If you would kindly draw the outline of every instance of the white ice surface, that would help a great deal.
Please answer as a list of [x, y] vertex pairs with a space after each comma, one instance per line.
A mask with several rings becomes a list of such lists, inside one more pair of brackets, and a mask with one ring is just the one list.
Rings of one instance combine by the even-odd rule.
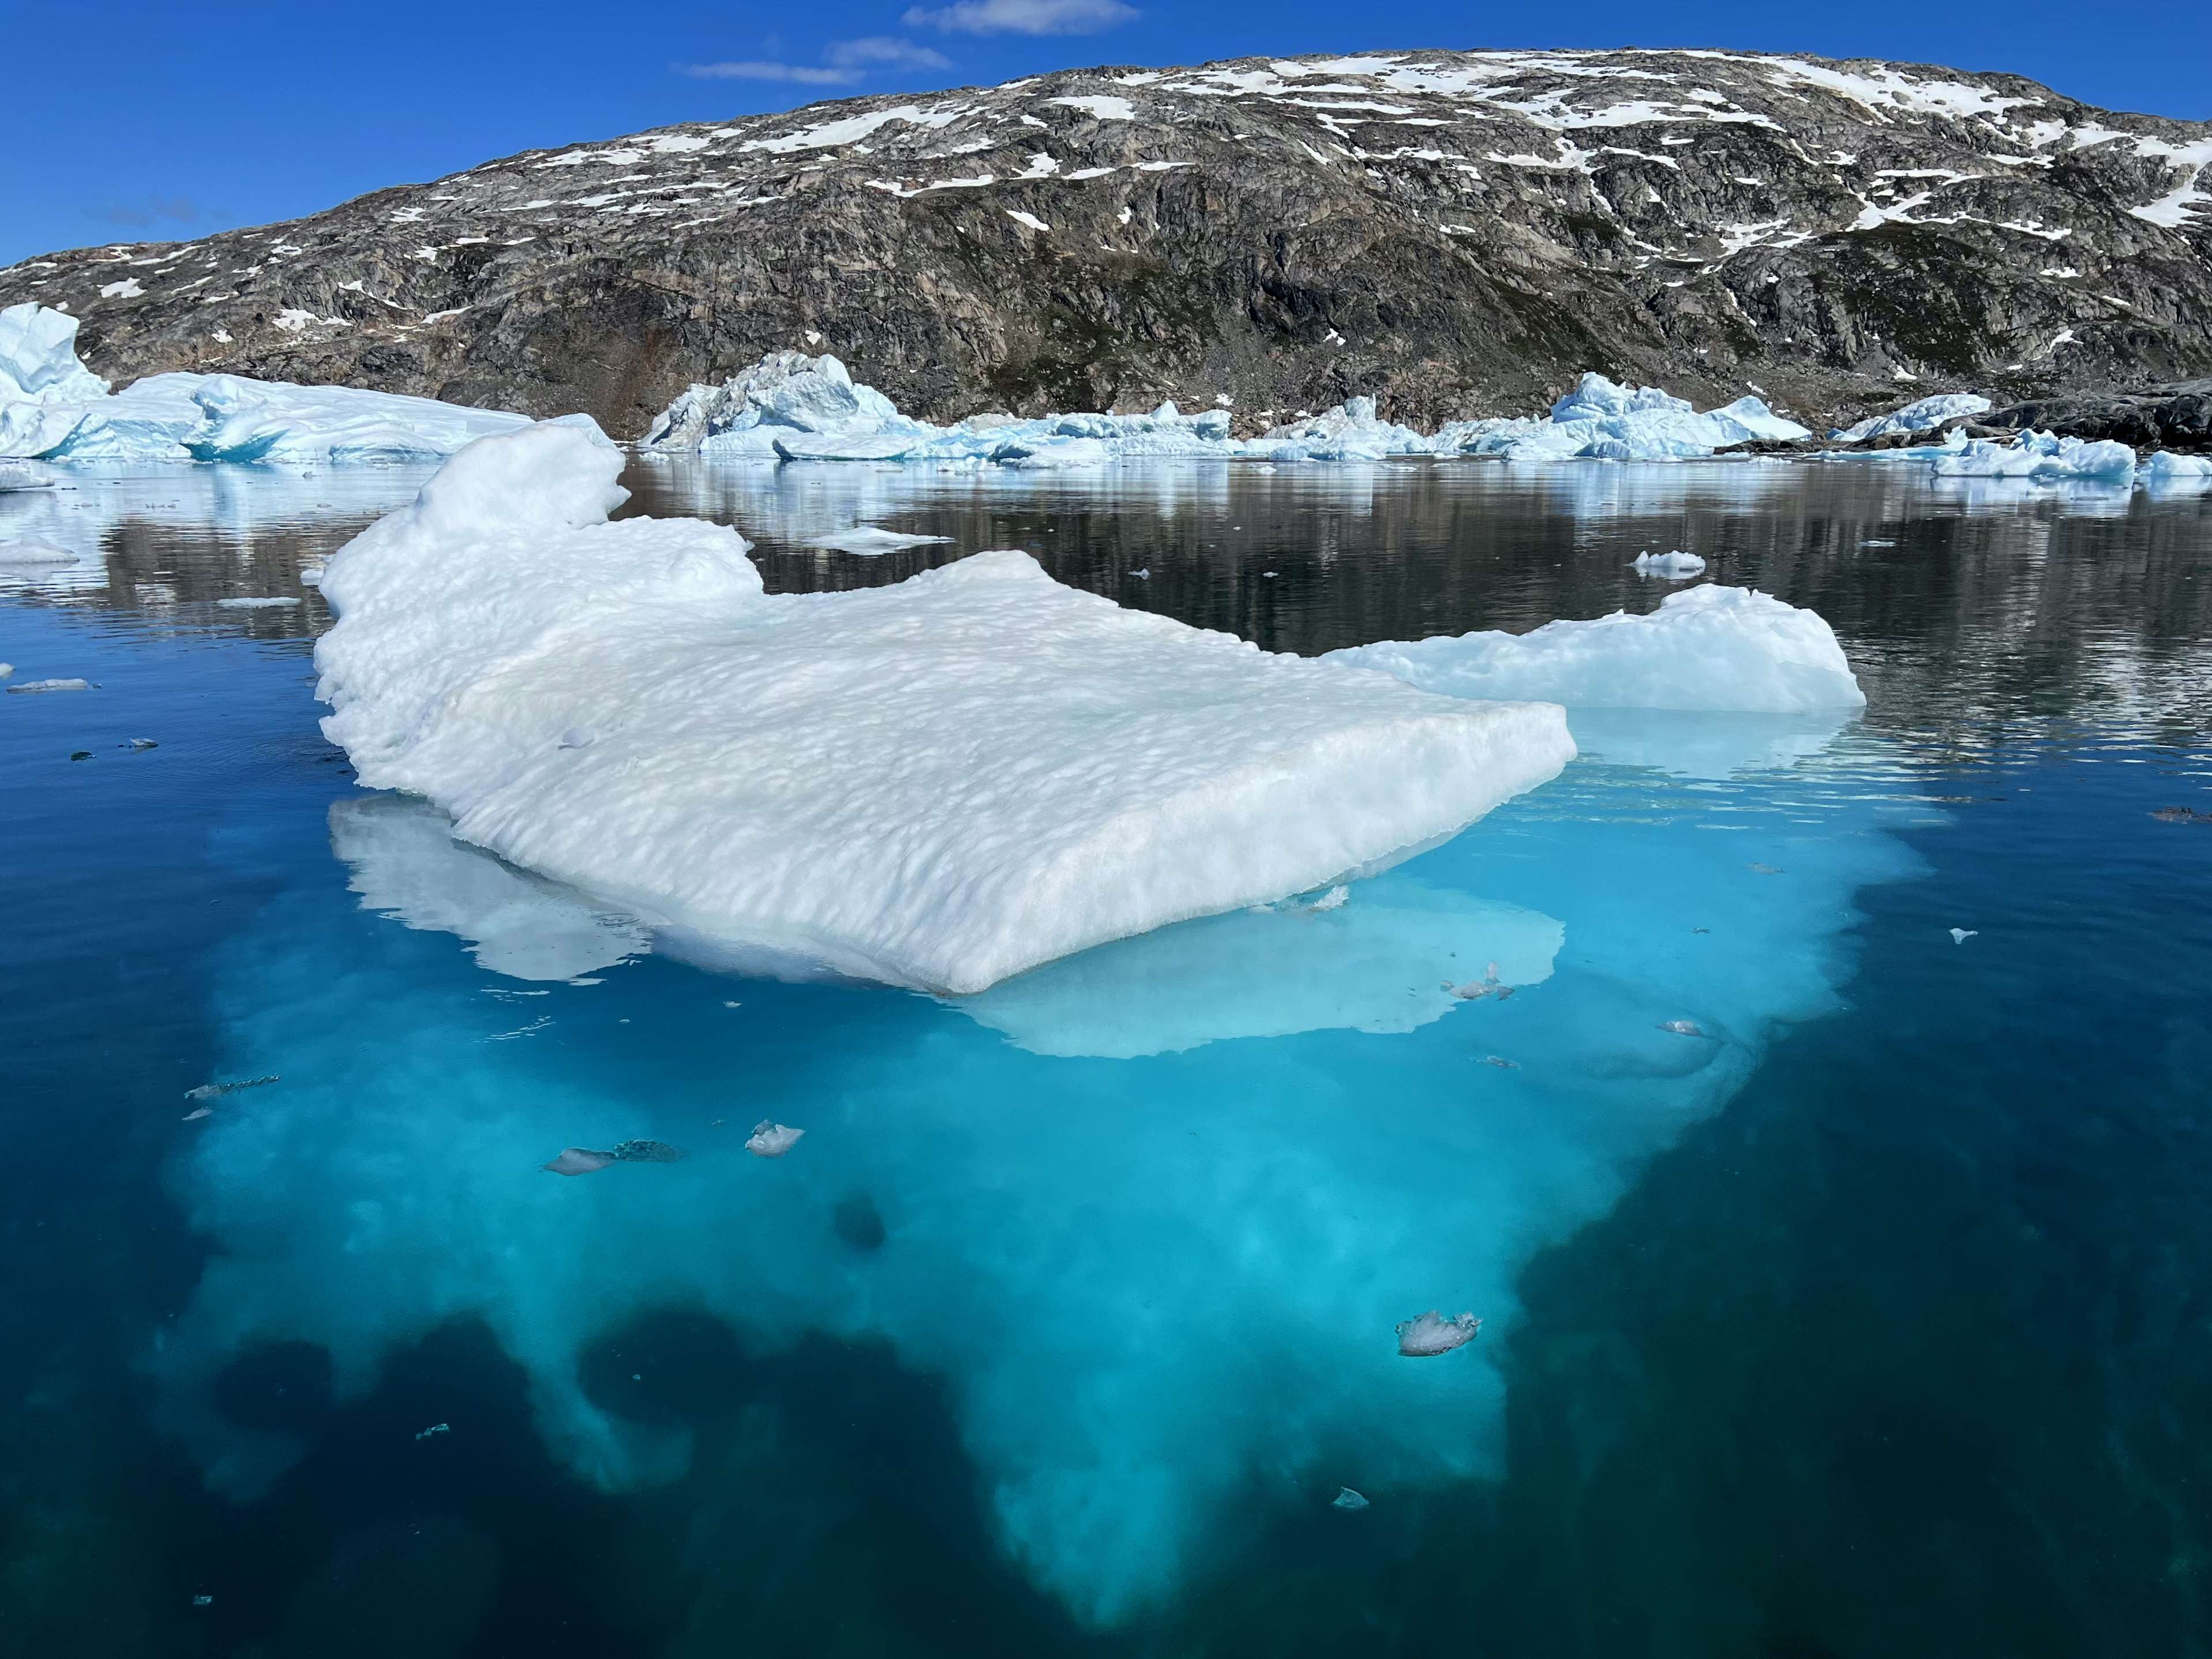
[[1863, 708], [1866, 702], [1832, 628], [1818, 615], [1752, 590], [1708, 585], [1669, 593], [1655, 613], [1638, 617], [1621, 611], [1592, 621], [1559, 620], [1520, 635], [1490, 630], [1414, 641], [1389, 641], [1330, 652], [1322, 660], [1380, 671], [1427, 690], [1462, 697], [1537, 699], [1577, 708], [1628, 708], [1792, 714]]
[[1989, 398], [1972, 393], [1949, 393], [1927, 397], [1883, 416], [1869, 417], [1847, 428], [1830, 432], [1832, 441], [1857, 441], [1901, 433], [1915, 433], [1936, 428], [1948, 420], [1987, 412], [1993, 405]]
[[2142, 463], [2138, 471], [2138, 481], [2148, 486], [2202, 487], [2212, 484], [2212, 455], [2185, 455], [2160, 451], [2151, 455]]
[[2015, 477], [2054, 481], [2087, 480], [2125, 483], [2135, 478], [2136, 453], [2127, 445], [2112, 441], [2091, 441], [2030, 430], [2009, 444], [1984, 440], [1972, 440], [1957, 450], [1935, 458], [1936, 475], [1948, 477]]
[[965, 468], [996, 465], [1030, 469], [1099, 465], [1111, 461], [1174, 458], [1299, 462], [1371, 462], [1401, 457], [1472, 455], [1522, 459], [1671, 459], [1700, 458], [1745, 440], [1809, 436], [1752, 396], [1703, 414], [1663, 391], [1624, 386], [1591, 373], [1543, 419], [1501, 419], [1453, 422], [1431, 435], [1380, 418], [1374, 398], [1358, 396], [1318, 415], [1304, 415], [1248, 440], [1231, 437], [1229, 410], [1217, 408], [1187, 415], [1170, 401], [1149, 413], [978, 416], [946, 427], [902, 416], [883, 394], [854, 381], [839, 359], [783, 351], [716, 386], [694, 385], [656, 419], [640, 446], [645, 453], [760, 459], [925, 463]]
[[335, 463], [405, 461], [449, 454], [475, 438], [527, 425], [526, 416], [354, 388], [302, 386], [229, 375], [174, 372], [145, 377], [115, 395], [77, 361], [75, 350], [76, 320], [31, 303], [0, 311], [0, 456], [66, 462], [124, 463], [201, 461], [255, 462], [295, 467]]
[[[460, 836], [641, 915], [715, 939], [823, 963], [839, 972], [948, 993], [972, 992], [1051, 958], [1169, 923], [1302, 891], [1455, 830], [1557, 773], [1573, 751], [1559, 708], [1443, 699], [1338, 665], [1285, 657], [1059, 586], [1024, 553], [983, 553], [884, 589], [769, 598], [735, 532], [693, 520], [609, 522], [622, 455], [592, 431], [551, 423], [471, 445], [427, 485], [416, 503], [373, 526], [331, 560], [321, 588], [340, 618], [316, 650], [329, 737], [348, 750], [363, 784], [420, 793], [453, 814]], [[562, 732], [592, 729], [588, 747], [562, 748]]]

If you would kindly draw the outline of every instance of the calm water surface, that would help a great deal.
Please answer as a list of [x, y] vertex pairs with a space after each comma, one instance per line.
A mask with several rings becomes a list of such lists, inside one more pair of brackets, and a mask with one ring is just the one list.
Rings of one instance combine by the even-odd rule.
[[[684, 960], [647, 927], [453, 843], [434, 814], [361, 790], [317, 730], [311, 643], [330, 618], [307, 572], [422, 476], [188, 469], [0, 500], [0, 540], [33, 533], [82, 552], [77, 566], [0, 575], [0, 660], [97, 690], [0, 699], [0, 1048], [9, 1150], [0, 1182], [0, 1629], [38, 1655], [1516, 1655], [1822, 1656], [2203, 1654], [2212, 1632], [2212, 828], [2151, 815], [2212, 805], [2212, 499], [1937, 483], [1900, 468], [1716, 465], [1133, 469], [1063, 480], [634, 466], [635, 509], [736, 523], [777, 590], [871, 586], [990, 546], [1030, 548], [1060, 580], [1290, 652], [1657, 605], [1627, 561], [1680, 546], [1833, 623], [1871, 699], [1853, 722], [1577, 714], [1584, 757], [1552, 783], [1323, 911], [1240, 912], [1089, 952], [955, 1005], [870, 987], [748, 980]], [[683, 1146], [691, 1158], [564, 1182], [535, 1167], [558, 1149], [636, 1135]], [[1391, 1325], [1431, 1306], [1485, 1317], [1477, 1343], [1440, 1361], [1398, 1359]], [[860, 521], [951, 538], [872, 559], [807, 545]], [[1461, 1004], [1439, 989], [1496, 960], [1516, 996]], [[775, 1163], [739, 1147], [761, 1116], [809, 1132]], [[204, 1103], [188, 1089], [275, 1075]]]

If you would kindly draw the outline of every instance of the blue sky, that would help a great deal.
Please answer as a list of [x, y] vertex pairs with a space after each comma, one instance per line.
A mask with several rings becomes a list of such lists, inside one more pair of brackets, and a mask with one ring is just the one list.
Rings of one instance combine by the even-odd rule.
[[1180, 5], [1146, 0], [945, 0], [767, 6], [708, 3], [627, 8], [575, 0], [369, 6], [117, 0], [97, 7], [23, 4], [8, 24], [9, 143], [0, 176], [0, 261], [109, 240], [170, 239], [298, 216], [386, 185], [427, 179], [514, 151], [871, 92], [990, 82], [1043, 70], [1097, 64], [1166, 64], [1254, 54], [1424, 46], [1702, 46], [1893, 58], [2023, 73], [2091, 103], [2199, 119], [2212, 118], [2212, 7], [2200, 0], [2135, 11], [2124, 28], [2080, 0], [1860, 6], [1595, 0], [1549, 7], [1239, 0]]

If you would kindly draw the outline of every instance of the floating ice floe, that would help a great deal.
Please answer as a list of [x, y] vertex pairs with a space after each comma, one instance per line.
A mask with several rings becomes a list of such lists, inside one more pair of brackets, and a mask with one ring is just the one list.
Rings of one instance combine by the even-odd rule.
[[[0, 493], [17, 492], [54, 488], [56, 479], [51, 469], [33, 462], [0, 460]], [[4, 404], [6, 394], [5, 386], [0, 386], [0, 404]]]
[[270, 1074], [240, 1080], [202, 1085], [186, 1091], [185, 1098], [195, 1100], [204, 1100], [219, 1097], [246, 1090], [264, 1086], [282, 1080], [278, 1074]]
[[1865, 700], [1832, 628], [1818, 615], [1748, 588], [1704, 586], [1668, 594], [1656, 612], [1638, 617], [1621, 611], [1592, 621], [1556, 621], [1520, 635], [1489, 630], [1415, 641], [1387, 641], [1330, 652], [1322, 660], [1380, 671], [1425, 689], [1462, 697], [1538, 699], [1569, 707], [1790, 714], [1863, 708]]
[[76, 552], [40, 537], [27, 537], [0, 541], [0, 566], [21, 567], [64, 566], [79, 562], [79, 556]]
[[570, 1177], [598, 1172], [617, 1163], [678, 1163], [686, 1161], [689, 1155], [679, 1148], [657, 1139], [639, 1139], [623, 1141], [605, 1151], [568, 1146], [542, 1168], [547, 1171]]
[[1399, 1323], [1396, 1328], [1399, 1354], [1407, 1357], [1436, 1357], [1453, 1351], [1467, 1344], [1479, 1333], [1482, 1322], [1470, 1312], [1448, 1317], [1432, 1310]]
[[1761, 399], [1748, 396], [1715, 410], [1698, 412], [1690, 402], [1657, 389], [1621, 386], [1601, 374], [1589, 372], [1573, 392], [1555, 403], [1547, 418], [1492, 419], [1449, 423], [1432, 440], [1431, 453], [1497, 456], [1513, 460], [1570, 459], [1662, 460], [1704, 458], [1722, 448], [1754, 440], [1790, 441], [1812, 435], [1809, 429], [1774, 414]]
[[1677, 550], [1656, 556], [1647, 551], [1639, 554], [1631, 565], [1641, 574], [1658, 576], [1670, 580], [1682, 580], [1702, 574], [1706, 569], [1706, 561], [1699, 556]]
[[2144, 459], [2137, 471], [2138, 481], [2150, 486], [2212, 487], [2212, 455], [2185, 455], [2162, 451]]
[[1954, 927], [1948, 930], [1955, 945], [1962, 945], [1966, 939], [1978, 936], [1978, 930], [1966, 930]]
[[220, 599], [214, 602], [218, 608], [233, 609], [278, 609], [297, 607], [301, 602], [298, 597], [238, 597]]
[[1658, 1029], [1674, 1035], [1694, 1037], [1703, 1037], [1705, 1034], [1703, 1030], [1695, 1021], [1686, 1018], [1674, 1018], [1660, 1023]]
[[333, 462], [388, 462], [447, 455], [479, 436], [529, 425], [526, 416], [349, 387], [304, 386], [231, 375], [176, 372], [148, 376], [115, 394], [76, 356], [77, 319], [33, 303], [0, 310], [0, 457], [64, 462], [261, 462], [295, 467]]
[[[592, 430], [553, 422], [470, 446], [403, 508], [333, 556], [323, 587], [339, 619], [316, 648], [327, 735], [347, 750], [363, 784], [422, 794], [452, 814], [459, 836], [641, 915], [722, 945], [939, 993], [970, 993], [1054, 957], [1179, 921], [1304, 892], [1444, 837], [1558, 772], [1573, 753], [1559, 708], [1437, 697], [1346, 666], [1284, 656], [1060, 586], [1021, 552], [981, 553], [891, 586], [835, 594], [769, 596], [736, 532], [695, 520], [609, 520], [623, 455]], [[598, 734], [588, 749], [561, 750], [559, 734], [582, 725]]]
[[1988, 412], [1993, 406], [1989, 398], [1970, 393], [1953, 393], [1929, 396], [1884, 415], [1870, 417], [1845, 428], [1834, 429], [1828, 434], [1832, 441], [1854, 442], [1899, 434], [1913, 434], [1937, 428], [1948, 421]]
[[806, 1131], [778, 1123], [772, 1120], [763, 1120], [757, 1123], [744, 1143], [745, 1149], [757, 1156], [769, 1158], [781, 1158], [792, 1150]]
[[1370, 1500], [1358, 1492], [1348, 1487], [1340, 1487], [1339, 1492], [1332, 1501], [1331, 1507], [1340, 1510], [1353, 1511], [1364, 1510], [1370, 1506]]
[[2019, 477], [2051, 481], [2075, 480], [2124, 483], [2133, 480], [2136, 466], [2136, 453], [2128, 445], [2111, 440], [2089, 441], [2030, 429], [2009, 445], [1985, 440], [1970, 440], [1955, 451], [1936, 457], [1933, 466], [1937, 476], [1949, 477]]
[[27, 682], [6, 688], [8, 695], [30, 695], [77, 691], [96, 689], [95, 684], [81, 678], [56, 678]]
[[895, 531], [874, 526], [863, 525], [810, 538], [807, 546], [864, 556], [879, 555], [915, 546], [950, 543], [953, 539], [946, 536]]
[[1170, 400], [1149, 413], [1049, 415], [1030, 419], [991, 413], [941, 427], [905, 416], [883, 393], [854, 381], [839, 359], [788, 351], [773, 355], [719, 386], [693, 385], [653, 422], [639, 447], [645, 453], [811, 461], [927, 462], [968, 467], [996, 465], [1022, 470], [1094, 466], [1121, 460], [1182, 458], [1270, 461], [1371, 462], [1401, 457], [1476, 455], [1521, 459], [1671, 459], [1709, 456], [1718, 448], [1754, 439], [1796, 439], [1811, 434], [1750, 397], [1708, 413], [1656, 389], [1626, 387], [1592, 373], [1546, 417], [1453, 422], [1431, 435], [1380, 418], [1372, 397], [1356, 397], [1319, 414], [1304, 414], [1251, 439], [1231, 438], [1229, 411], [1220, 407], [1186, 415]]

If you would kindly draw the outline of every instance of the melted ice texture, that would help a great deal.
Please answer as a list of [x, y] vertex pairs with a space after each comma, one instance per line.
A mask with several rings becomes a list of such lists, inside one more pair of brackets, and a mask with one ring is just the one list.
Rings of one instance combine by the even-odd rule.
[[[1283, 897], [1449, 834], [1557, 773], [1573, 753], [1561, 710], [1543, 704], [1464, 703], [1345, 667], [1279, 655], [1058, 586], [1022, 552], [983, 553], [884, 589], [769, 598], [736, 532], [696, 520], [606, 520], [621, 501], [619, 451], [585, 427], [553, 422], [474, 444], [446, 465], [413, 505], [377, 523], [331, 559], [321, 585], [340, 620], [317, 647], [327, 736], [347, 750], [364, 784], [422, 794], [453, 815], [460, 837], [635, 912], [718, 942], [951, 994], [977, 991], [1040, 963], [1168, 923]], [[587, 726], [591, 744], [563, 746], [562, 733]]]

